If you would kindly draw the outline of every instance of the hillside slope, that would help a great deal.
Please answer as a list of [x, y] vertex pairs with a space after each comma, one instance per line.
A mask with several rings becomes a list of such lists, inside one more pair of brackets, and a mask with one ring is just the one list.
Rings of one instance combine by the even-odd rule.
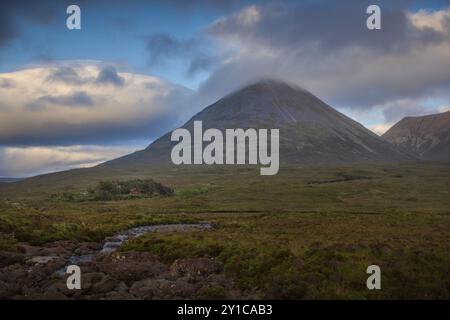
[[404, 150], [421, 158], [427, 160], [445, 161], [450, 159], [450, 111], [443, 113], [417, 117], [407, 117], [403, 119], [396, 124], [383, 135], [385, 139], [398, 146]]

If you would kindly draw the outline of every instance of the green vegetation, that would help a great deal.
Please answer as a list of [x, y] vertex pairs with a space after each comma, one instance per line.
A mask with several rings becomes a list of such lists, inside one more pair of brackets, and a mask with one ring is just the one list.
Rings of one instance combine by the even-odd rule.
[[119, 200], [131, 199], [141, 197], [166, 196], [171, 196], [174, 194], [174, 190], [150, 179], [143, 180], [137, 179], [122, 181], [100, 181], [94, 188], [90, 188], [86, 191], [82, 191], [77, 193], [72, 193], [64, 192], [61, 194], [54, 194], [53, 197], [57, 199], [69, 201], [96, 201]]
[[[430, 215], [419, 217], [415, 214], [395, 214], [297, 213], [259, 214], [222, 214], [215, 217], [217, 229], [205, 232], [194, 232], [182, 235], [160, 234], [149, 234], [131, 241], [121, 248], [125, 251], [132, 250], [148, 251], [158, 255], [164, 261], [170, 263], [177, 259], [198, 256], [214, 256], [224, 263], [226, 276], [236, 280], [241, 289], [252, 291], [264, 298], [309, 299], [323, 298], [352, 299], [377, 298], [449, 298], [450, 280], [448, 276], [450, 263], [449, 236], [450, 218], [446, 215]], [[381, 267], [383, 275], [382, 291], [368, 291], [364, 285], [367, 278], [366, 267], [375, 263]]]
[[179, 196], [189, 197], [201, 195], [206, 194], [209, 190], [207, 186], [202, 186], [198, 187], [193, 187], [181, 188], [177, 190], [176, 191], [176, 195]]
[[[154, 179], [174, 189], [174, 195], [170, 197], [138, 197], [121, 201], [102, 200], [76, 202], [50, 197], [56, 190], [76, 194], [104, 178], [106, 173], [101, 170], [88, 171], [84, 174], [65, 173], [61, 176], [41, 177], [0, 187], [0, 250], [13, 250], [18, 241], [38, 244], [61, 239], [77, 241], [98, 241], [120, 230], [147, 224], [211, 221], [216, 227], [212, 230], [179, 234], [149, 234], [126, 243], [121, 250], [136, 250], [152, 252], [168, 263], [178, 258], [208, 256], [215, 257], [223, 262], [225, 275], [236, 282], [240, 288], [263, 298], [388, 298], [450, 298], [450, 165], [443, 163], [413, 163], [400, 165], [307, 166], [283, 166], [278, 175], [269, 177], [260, 176], [258, 167], [228, 167], [189, 168], [175, 167], [112, 172], [108, 177], [113, 180]], [[370, 291], [366, 289], [366, 267], [372, 264], [380, 265], [382, 272], [382, 291]], [[226, 295], [222, 288], [203, 288], [199, 296], [206, 299]]]

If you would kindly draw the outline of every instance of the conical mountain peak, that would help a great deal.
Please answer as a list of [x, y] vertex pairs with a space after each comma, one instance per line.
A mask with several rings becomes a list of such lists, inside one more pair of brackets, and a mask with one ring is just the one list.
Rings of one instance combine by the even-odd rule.
[[[309, 92], [295, 85], [272, 79], [265, 79], [244, 87], [224, 97], [192, 117], [182, 127], [193, 133], [194, 121], [201, 121], [203, 130], [214, 128], [221, 130], [242, 128], [267, 129], [279, 129], [280, 137], [280, 162], [291, 163], [333, 163], [391, 161], [401, 161], [409, 158], [395, 147], [360, 124], [334, 109]], [[171, 141], [170, 132], [157, 140], [144, 150], [135, 153], [106, 163], [103, 165], [170, 163], [171, 150], [176, 143]]]

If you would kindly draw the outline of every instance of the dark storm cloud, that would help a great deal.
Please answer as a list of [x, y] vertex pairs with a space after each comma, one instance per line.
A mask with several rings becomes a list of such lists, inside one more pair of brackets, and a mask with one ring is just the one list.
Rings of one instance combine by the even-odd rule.
[[123, 78], [119, 76], [115, 67], [111, 66], [104, 66], [100, 71], [95, 82], [98, 84], [111, 84], [115, 86], [123, 86], [125, 82]]
[[54, 105], [70, 107], [90, 107], [94, 105], [93, 99], [85, 92], [80, 91], [69, 95], [53, 96], [44, 96], [39, 98], [35, 101], [27, 105], [26, 109], [30, 111], [39, 111], [46, 108], [49, 105]]

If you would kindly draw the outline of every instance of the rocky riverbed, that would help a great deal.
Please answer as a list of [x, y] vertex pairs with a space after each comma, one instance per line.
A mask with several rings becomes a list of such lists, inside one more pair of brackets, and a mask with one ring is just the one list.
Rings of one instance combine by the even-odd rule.
[[[131, 238], [137, 237], [149, 232], [180, 232], [211, 229], [211, 224], [176, 224], [174, 225], [160, 225], [137, 227], [117, 234], [101, 243], [78, 243], [67, 241], [58, 241], [41, 247], [24, 244], [19, 246], [21, 252], [0, 252], [0, 299], [181, 299], [204, 298], [242, 298], [243, 294], [236, 287], [232, 279], [225, 278], [222, 263], [210, 257], [200, 257], [175, 260], [171, 265], [163, 263], [152, 253], [132, 251], [124, 252], [117, 251], [121, 244]], [[81, 270], [81, 290], [67, 290], [65, 268], [71, 264], [77, 264]]]

